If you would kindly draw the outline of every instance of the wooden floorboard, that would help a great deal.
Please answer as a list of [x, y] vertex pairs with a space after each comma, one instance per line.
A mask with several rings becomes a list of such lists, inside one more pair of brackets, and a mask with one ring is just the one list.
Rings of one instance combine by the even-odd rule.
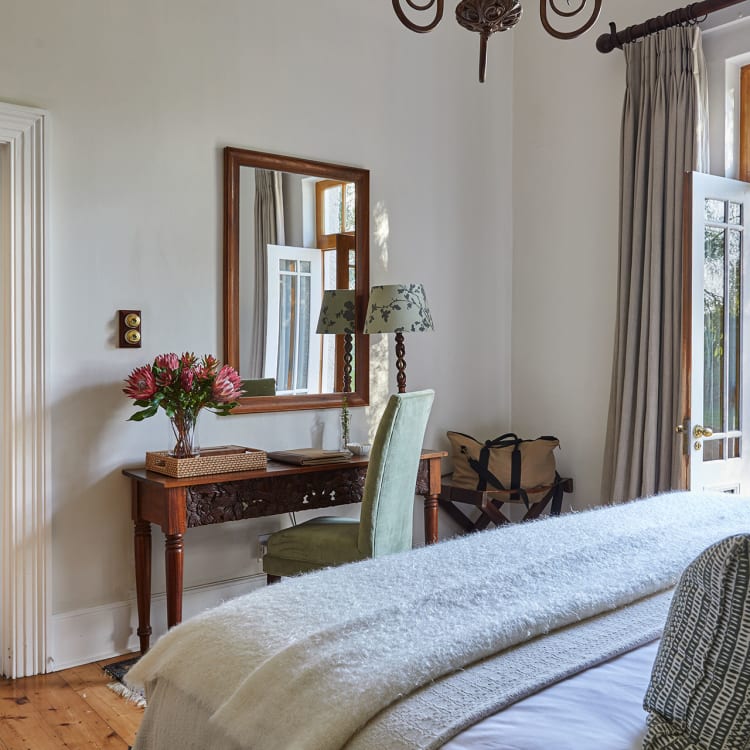
[[132, 745], [143, 715], [143, 710], [111, 691], [107, 686], [112, 680], [102, 669], [103, 665], [128, 657], [122, 656], [46, 675], [14, 680], [0, 679], [0, 750], [125, 750]]

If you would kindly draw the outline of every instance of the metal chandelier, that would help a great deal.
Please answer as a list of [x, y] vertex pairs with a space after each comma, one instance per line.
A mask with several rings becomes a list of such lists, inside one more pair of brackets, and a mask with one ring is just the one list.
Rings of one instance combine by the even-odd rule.
[[[480, 34], [480, 49], [479, 80], [484, 83], [486, 71], [488, 39], [493, 33], [513, 28], [520, 20], [522, 9], [520, 0], [462, 0], [457, 5], [455, 13], [457, 22], [465, 28]], [[579, 36], [588, 30], [598, 19], [603, 0], [594, 0], [592, 9], [589, 0], [572, 0], [574, 4], [571, 8], [571, 0], [565, 0], [567, 8], [560, 7], [559, 0], [540, 0], [540, 17], [543, 26], [550, 35], [560, 39], [571, 39]], [[392, 0], [393, 7], [400, 21], [409, 29], [418, 33], [426, 33], [435, 28], [442, 20], [445, 0]], [[571, 30], [561, 31], [551, 25], [549, 18], [549, 12], [562, 19], [573, 18], [590, 9], [590, 14], [580, 26]], [[417, 13], [426, 12], [430, 15], [430, 20], [421, 25], [411, 20], [404, 11], [406, 7]]]

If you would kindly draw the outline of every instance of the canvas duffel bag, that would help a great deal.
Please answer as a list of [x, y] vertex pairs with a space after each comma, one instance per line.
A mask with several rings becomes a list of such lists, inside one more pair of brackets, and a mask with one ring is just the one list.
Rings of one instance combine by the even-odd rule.
[[[451, 443], [454, 467], [452, 484], [480, 491], [490, 489], [513, 490], [508, 499], [521, 499], [527, 506], [541, 499], [558, 478], [554, 451], [559, 445], [559, 440], [551, 436], [543, 436], [533, 440], [523, 440], [513, 433], [507, 433], [483, 443], [468, 435], [448, 430], [447, 435]], [[547, 489], [536, 492], [529, 491], [540, 486]]]

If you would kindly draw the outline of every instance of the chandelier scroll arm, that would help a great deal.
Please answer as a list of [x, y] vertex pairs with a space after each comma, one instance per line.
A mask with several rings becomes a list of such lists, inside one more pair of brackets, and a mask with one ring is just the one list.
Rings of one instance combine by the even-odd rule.
[[590, 29], [598, 19], [601, 11], [603, 0], [594, 0], [593, 9], [591, 15], [583, 25], [576, 29], [566, 32], [560, 31], [552, 26], [548, 17], [548, 5], [556, 15], [563, 17], [574, 17], [583, 11], [587, 5], [589, 0], [581, 0], [580, 5], [572, 11], [565, 11], [559, 8], [554, 0], [540, 0], [540, 15], [542, 24], [546, 31], [552, 36], [559, 39], [566, 40], [572, 39], [581, 35]]
[[435, 16], [433, 20], [425, 25], [419, 25], [414, 23], [406, 14], [402, 6], [402, 0], [391, 0], [395, 12], [402, 24], [412, 31], [419, 33], [426, 33], [432, 30], [439, 24], [442, 19], [444, 10], [444, 0], [428, 0], [421, 4], [414, 1], [416, 0], [403, 0], [411, 9], [418, 11], [427, 11], [435, 6]]

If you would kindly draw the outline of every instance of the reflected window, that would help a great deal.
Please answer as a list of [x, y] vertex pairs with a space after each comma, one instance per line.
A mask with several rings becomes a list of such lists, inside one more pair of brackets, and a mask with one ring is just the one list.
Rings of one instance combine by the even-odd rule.
[[355, 212], [356, 204], [354, 183], [328, 180], [322, 180], [316, 183], [316, 203], [318, 246], [323, 250], [331, 250], [336, 248], [336, 235], [343, 234], [354, 234], [355, 228]]
[[[323, 255], [325, 289], [356, 289], [356, 245], [355, 222], [356, 195], [354, 182], [323, 180], [316, 183], [317, 241]], [[321, 373], [323, 391], [343, 391], [344, 351], [344, 336], [324, 336], [322, 344], [323, 367]], [[356, 373], [352, 372], [352, 382], [355, 382]]]

